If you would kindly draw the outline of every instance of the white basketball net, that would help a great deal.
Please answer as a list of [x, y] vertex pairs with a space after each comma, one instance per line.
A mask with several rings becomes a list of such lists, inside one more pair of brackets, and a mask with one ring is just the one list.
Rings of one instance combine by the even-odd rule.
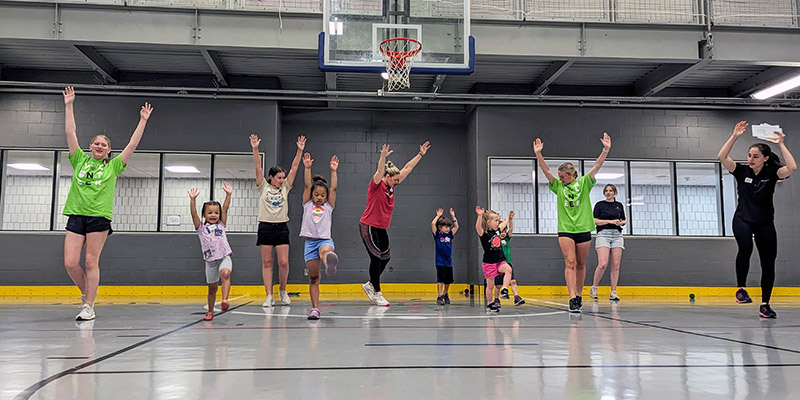
[[403, 38], [394, 38], [382, 42], [380, 48], [384, 61], [388, 75], [388, 80], [385, 85], [387, 91], [392, 91], [409, 88], [410, 86], [410, 72], [415, 57], [421, 50], [421, 43], [413, 39]]

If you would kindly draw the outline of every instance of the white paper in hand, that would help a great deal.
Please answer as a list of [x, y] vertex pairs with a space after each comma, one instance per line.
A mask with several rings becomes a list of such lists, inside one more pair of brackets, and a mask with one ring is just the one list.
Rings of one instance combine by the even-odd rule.
[[765, 123], [760, 124], [751, 126], [752, 130], [752, 135], [757, 138], [769, 141], [775, 143], [779, 143], [779, 135], [776, 134], [775, 131], [783, 132], [779, 125], [773, 125]]

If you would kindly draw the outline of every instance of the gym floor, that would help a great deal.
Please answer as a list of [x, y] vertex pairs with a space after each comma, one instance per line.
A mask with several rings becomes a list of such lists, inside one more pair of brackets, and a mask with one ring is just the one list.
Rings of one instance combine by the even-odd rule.
[[0, 298], [0, 399], [217, 399], [221, 398], [274, 399], [521, 398], [530, 399], [771, 399], [800, 398], [800, 386], [788, 384], [800, 370], [800, 301], [797, 297], [774, 298], [772, 303], [779, 319], [759, 319], [757, 303], [737, 306], [731, 298], [698, 298], [695, 302], [666, 298], [623, 298], [620, 303], [584, 300], [583, 314], [567, 314], [565, 297], [527, 298], [527, 304], [516, 307], [506, 299], [500, 314], [486, 314], [481, 300], [456, 295], [449, 306], [435, 306], [435, 294], [403, 299], [393, 295], [391, 308], [369, 306], [364, 296], [324, 296], [322, 320], [310, 321], [305, 318], [310, 304], [307, 297], [294, 297], [291, 306], [259, 307], [263, 299], [248, 295], [233, 299], [230, 312], [218, 313], [212, 322], [202, 322], [204, 298], [103, 298], [96, 306], [97, 320], [75, 323], [78, 306], [75, 298], [40, 299]]

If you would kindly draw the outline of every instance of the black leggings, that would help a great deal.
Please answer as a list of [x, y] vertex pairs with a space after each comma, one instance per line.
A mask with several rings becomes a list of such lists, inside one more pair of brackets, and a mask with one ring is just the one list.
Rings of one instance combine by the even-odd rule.
[[386, 229], [378, 228], [360, 223], [360, 235], [370, 258], [369, 273], [371, 282], [375, 291], [377, 292], [381, 291], [380, 284], [380, 277], [388, 264], [390, 258], [389, 239]]
[[745, 287], [750, 265], [749, 264], [753, 248], [753, 238], [758, 249], [762, 272], [761, 278], [762, 302], [769, 303], [775, 279], [775, 262], [777, 255], [777, 235], [773, 221], [765, 222], [748, 222], [734, 215], [732, 227], [738, 247], [736, 262], [737, 286]]

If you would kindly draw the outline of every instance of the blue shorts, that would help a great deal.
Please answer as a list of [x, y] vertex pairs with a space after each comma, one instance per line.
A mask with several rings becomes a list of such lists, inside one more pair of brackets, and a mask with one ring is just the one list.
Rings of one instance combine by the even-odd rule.
[[304, 256], [305, 262], [318, 259], [320, 258], [319, 253], [320, 248], [325, 245], [329, 245], [333, 249], [335, 249], [333, 240], [329, 238], [330, 239], [306, 239], [305, 243]]
[[615, 248], [620, 248], [624, 249], [624, 241], [623, 236], [621, 232], [615, 229], [604, 229], [597, 233], [595, 240], [595, 247], [598, 248], [602, 247]]

